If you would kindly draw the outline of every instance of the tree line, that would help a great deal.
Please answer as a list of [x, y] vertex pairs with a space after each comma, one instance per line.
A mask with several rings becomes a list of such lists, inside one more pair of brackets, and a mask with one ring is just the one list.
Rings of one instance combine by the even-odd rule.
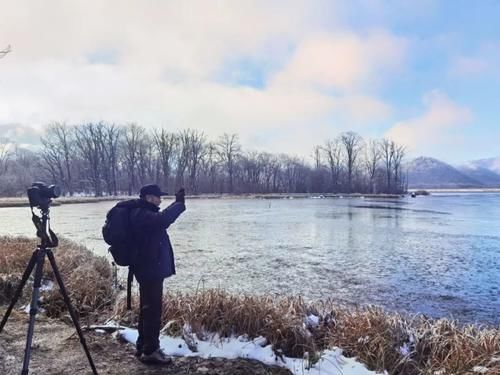
[[139, 187], [147, 183], [158, 183], [171, 194], [180, 186], [184, 186], [189, 194], [212, 193], [401, 193], [406, 190], [406, 178], [403, 168], [405, 148], [388, 139], [365, 140], [356, 132], [345, 132], [313, 148], [310, 161], [303, 157], [248, 150], [243, 150], [237, 134], [224, 134], [214, 140], [209, 140], [202, 130], [186, 129], [174, 132], [161, 128], [150, 130], [136, 124], [123, 126], [101, 122], [70, 126], [63, 123], [53, 123], [47, 126], [40, 140], [41, 146], [36, 152], [0, 140], [0, 194], [4, 196], [22, 195], [33, 181], [39, 180], [60, 185], [66, 195], [82, 194], [95, 196], [128, 194], [136, 195]]

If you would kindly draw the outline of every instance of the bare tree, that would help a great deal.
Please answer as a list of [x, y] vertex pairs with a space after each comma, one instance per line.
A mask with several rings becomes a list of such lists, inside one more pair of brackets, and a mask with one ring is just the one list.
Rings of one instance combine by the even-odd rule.
[[315, 169], [320, 169], [322, 166], [322, 147], [320, 146], [315, 146], [313, 149], [313, 155], [314, 165]]
[[122, 144], [123, 152], [123, 158], [125, 163], [125, 167], [128, 178], [127, 189], [128, 195], [132, 195], [132, 192], [137, 189], [138, 181], [137, 172], [141, 140], [145, 131], [142, 127], [135, 124], [131, 124], [126, 127]]
[[190, 148], [190, 144], [191, 138], [189, 129], [180, 131], [178, 135], [178, 139], [176, 159], [177, 161], [176, 166], [176, 170], [175, 189], [184, 186], [184, 176], [189, 160]]
[[261, 152], [258, 157], [261, 171], [260, 172], [260, 188], [261, 192], [269, 192], [271, 179], [272, 174], [270, 172], [272, 160], [272, 155], [266, 152]]
[[0, 138], [0, 176], [6, 173], [7, 172], [8, 164], [9, 160], [11, 156], [10, 146], [6, 138]]
[[234, 181], [233, 181], [235, 172], [236, 162], [241, 152], [241, 147], [239, 143], [237, 134], [230, 134], [224, 133], [219, 139], [217, 146], [218, 153], [221, 160], [226, 170], [228, 176], [229, 190], [230, 194], [234, 192]]
[[212, 142], [209, 142], [205, 148], [205, 152], [202, 159], [201, 163], [201, 167], [207, 179], [209, 192], [213, 193], [216, 192], [217, 174], [219, 162], [218, 158], [217, 149], [216, 145]]
[[358, 188], [360, 192], [400, 192], [404, 190], [407, 180], [402, 171], [406, 149], [390, 140], [369, 141], [365, 144], [357, 133], [347, 132], [314, 148], [311, 162], [292, 156], [258, 152], [244, 152], [239, 144], [237, 134], [225, 134], [213, 142], [207, 141], [202, 131], [189, 129], [173, 133], [160, 129], [148, 134], [143, 127], [133, 124], [125, 127], [103, 123], [93, 123], [72, 127], [59, 123], [48, 125], [41, 141], [42, 145], [40, 152], [29, 154], [18, 147], [12, 155], [6, 140], [0, 143], [0, 194], [17, 194], [25, 189], [25, 183], [41, 177], [40, 170], [50, 175], [53, 181], [64, 185], [68, 192], [79, 191], [92, 191], [96, 196], [127, 191], [132, 194], [140, 184], [152, 182], [164, 183], [166, 190], [171, 191], [173, 186], [184, 185], [193, 192], [342, 192], [351, 192]]
[[401, 168], [402, 168], [402, 162], [406, 153], [406, 149], [405, 146], [395, 144], [394, 146], [393, 169], [394, 167], [394, 188], [397, 193], [401, 192], [404, 188], [404, 184], [403, 179]]
[[341, 156], [342, 150], [341, 145], [339, 139], [332, 140], [328, 140], [322, 148], [322, 150], [325, 156], [327, 161], [331, 179], [331, 188], [332, 192], [336, 192], [338, 186], [340, 181], [339, 180], [341, 169]]
[[101, 156], [103, 167], [103, 177], [105, 181], [108, 194], [116, 196], [118, 194], [117, 173], [118, 168], [119, 148], [120, 140], [123, 134], [123, 129], [115, 124], [103, 124], [103, 132], [101, 150]]
[[365, 150], [365, 158], [364, 162], [365, 164], [365, 168], [369, 182], [370, 190], [371, 193], [376, 193], [375, 179], [380, 160], [381, 160], [381, 151], [380, 146], [378, 141], [371, 139], [367, 143]]
[[155, 149], [152, 145], [149, 134], [143, 134], [139, 141], [138, 158], [138, 176], [139, 182], [141, 186], [154, 181], [156, 174], [156, 166]]
[[304, 161], [296, 157], [291, 157], [287, 155], [281, 155], [282, 175], [283, 184], [287, 192], [299, 193], [303, 193], [307, 191], [305, 174], [307, 173]]
[[274, 156], [271, 160], [270, 171], [272, 175], [272, 192], [279, 192], [280, 186], [280, 178], [282, 167], [282, 162], [280, 157], [276, 156]]
[[176, 134], [169, 132], [162, 128], [160, 131], [155, 130], [153, 138], [154, 142], [158, 155], [160, 166], [162, 172], [164, 189], [168, 190], [169, 185], [169, 181], [172, 170], [172, 165], [175, 151], [178, 140]]
[[189, 191], [193, 193], [198, 193], [198, 180], [197, 182], [201, 161], [206, 151], [205, 147], [206, 145], [206, 141], [204, 133], [196, 130], [187, 129], [188, 151], [188, 158], [187, 165], [189, 180]]
[[264, 165], [267, 161], [267, 155], [255, 151], [251, 151], [244, 154], [241, 158], [240, 163], [241, 163], [242, 181], [243, 182], [242, 189], [244, 191], [253, 193], [261, 191], [261, 183], [264, 170]]
[[86, 173], [89, 178], [95, 197], [102, 196], [102, 148], [104, 135], [103, 124], [101, 123], [89, 123], [77, 127], [75, 133], [76, 145], [81, 154], [86, 164]]
[[39, 176], [41, 168], [39, 166], [40, 163], [39, 156], [34, 152], [16, 145], [14, 152], [13, 162], [17, 184], [20, 190], [30, 185], [33, 181], [40, 180]]
[[391, 183], [393, 171], [394, 156], [395, 150], [395, 142], [384, 138], [380, 141], [380, 146], [382, 158], [385, 167], [386, 177], [386, 190], [389, 194], [392, 190]]
[[269, 153], [261, 153], [260, 158], [262, 167], [263, 191], [268, 193], [271, 192], [275, 192], [275, 185], [278, 179], [278, 174], [280, 167], [278, 160], [276, 156]]
[[65, 190], [72, 196], [74, 192], [72, 170], [72, 166], [74, 158], [74, 148], [75, 144], [74, 133], [74, 129], [63, 123], [54, 122], [48, 125], [46, 129], [45, 136], [41, 137], [42, 149], [42, 156], [45, 163], [45, 168], [53, 173], [56, 172], [58, 182], [61, 183]]
[[343, 146], [344, 146], [346, 166], [348, 182], [348, 193], [352, 193], [352, 178], [358, 156], [361, 149], [363, 141], [360, 135], [354, 132], [345, 132], [340, 135], [340, 140]]

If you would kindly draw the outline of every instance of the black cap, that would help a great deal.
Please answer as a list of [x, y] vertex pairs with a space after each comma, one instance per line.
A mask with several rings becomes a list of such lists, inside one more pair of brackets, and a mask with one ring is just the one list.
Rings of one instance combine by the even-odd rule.
[[146, 196], [147, 195], [153, 195], [159, 197], [163, 196], [168, 195], [168, 193], [162, 192], [159, 186], [155, 184], [150, 184], [142, 187], [141, 186], [140, 193], [140, 197], [142, 198]]

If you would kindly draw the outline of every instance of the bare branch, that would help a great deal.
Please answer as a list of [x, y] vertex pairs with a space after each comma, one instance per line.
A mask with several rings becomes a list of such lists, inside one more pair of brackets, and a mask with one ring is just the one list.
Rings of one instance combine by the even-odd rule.
[[2, 50], [0, 50], [0, 59], [4, 57], [9, 53], [12, 51], [11, 47], [9, 44], [7, 47]]

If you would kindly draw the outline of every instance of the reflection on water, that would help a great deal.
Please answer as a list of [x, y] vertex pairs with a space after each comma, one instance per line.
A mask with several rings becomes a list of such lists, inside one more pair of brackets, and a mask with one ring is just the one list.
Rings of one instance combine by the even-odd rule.
[[[188, 210], [169, 231], [176, 252], [177, 275], [167, 280], [167, 286], [174, 289], [193, 290], [199, 287], [220, 287], [233, 291], [242, 291], [250, 293], [301, 294], [310, 299], [330, 297], [349, 304], [378, 304], [390, 309], [424, 313], [433, 316], [452, 316], [464, 321], [478, 321], [500, 323], [500, 238], [498, 231], [500, 220], [500, 194], [470, 194], [451, 196], [434, 196], [385, 201], [362, 199], [305, 199], [268, 201], [264, 200], [188, 200]], [[101, 229], [105, 214], [114, 203], [103, 203], [58, 206], [52, 208], [52, 226], [59, 234], [80, 242], [101, 255], [106, 255], [106, 245], [101, 239]], [[0, 234], [35, 235], [28, 208], [1, 208]]]

